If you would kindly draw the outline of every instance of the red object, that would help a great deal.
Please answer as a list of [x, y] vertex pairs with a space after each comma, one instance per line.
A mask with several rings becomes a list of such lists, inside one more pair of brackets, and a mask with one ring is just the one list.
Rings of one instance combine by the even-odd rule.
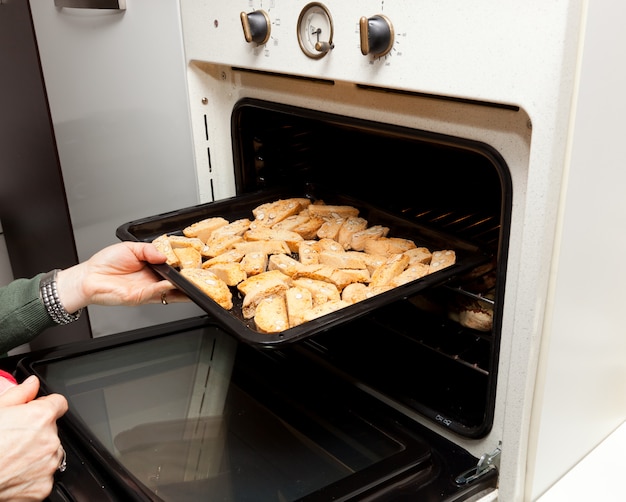
[[17, 384], [17, 382], [13, 375], [10, 373], [3, 370], [0, 370], [0, 377], [4, 378], [14, 384]]

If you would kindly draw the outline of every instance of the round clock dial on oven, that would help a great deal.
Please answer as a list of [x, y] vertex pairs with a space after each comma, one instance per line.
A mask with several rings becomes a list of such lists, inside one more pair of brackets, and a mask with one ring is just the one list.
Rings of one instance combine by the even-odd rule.
[[298, 42], [303, 53], [310, 58], [317, 59], [324, 57], [333, 47], [333, 22], [329, 11], [322, 3], [314, 2], [305, 6], [301, 12], [298, 20], [297, 29]]

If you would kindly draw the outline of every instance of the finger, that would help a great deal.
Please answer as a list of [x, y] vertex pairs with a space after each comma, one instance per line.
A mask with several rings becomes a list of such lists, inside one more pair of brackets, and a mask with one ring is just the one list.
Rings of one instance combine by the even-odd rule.
[[140, 261], [145, 261], [152, 264], [159, 264], [166, 261], [167, 257], [162, 253], [151, 243], [125, 241], [123, 244], [127, 246], [135, 255]]
[[0, 406], [9, 406], [27, 403], [33, 400], [37, 396], [40, 386], [38, 378], [33, 375], [29, 377], [21, 384], [12, 386], [0, 395]]
[[68, 409], [68, 403], [66, 398], [60, 394], [51, 394], [42, 396], [35, 400], [42, 403], [44, 403], [51, 408], [53, 416], [57, 419], [64, 415]]

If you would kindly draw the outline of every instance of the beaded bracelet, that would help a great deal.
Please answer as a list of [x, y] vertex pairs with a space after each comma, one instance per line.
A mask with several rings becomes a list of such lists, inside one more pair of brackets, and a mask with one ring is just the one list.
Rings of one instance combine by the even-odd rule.
[[40, 281], [40, 297], [48, 313], [54, 322], [61, 325], [65, 325], [76, 321], [80, 316], [82, 312], [82, 308], [73, 314], [66, 311], [62, 304], [58, 295], [56, 278], [59, 270], [55, 269], [45, 274]]

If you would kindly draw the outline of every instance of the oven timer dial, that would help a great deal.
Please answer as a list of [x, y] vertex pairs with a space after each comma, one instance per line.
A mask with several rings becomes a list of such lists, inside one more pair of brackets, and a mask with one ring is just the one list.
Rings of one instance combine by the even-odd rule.
[[359, 22], [360, 32], [360, 41], [361, 51], [364, 56], [370, 54], [376, 57], [383, 57], [391, 51], [394, 41], [394, 29], [392, 23], [386, 16], [380, 14], [370, 17], [361, 17]]
[[319, 59], [328, 54], [330, 50], [334, 48], [333, 41], [333, 22], [329, 11], [322, 3], [314, 2], [305, 6], [300, 14], [297, 25], [297, 35], [299, 44], [302, 51], [306, 56], [315, 59]]
[[270, 19], [268, 14], [262, 10], [257, 10], [249, 13], [241, 12], [240, 17], [246, 42], [261, 45], [265, 44], [270, 39]]

